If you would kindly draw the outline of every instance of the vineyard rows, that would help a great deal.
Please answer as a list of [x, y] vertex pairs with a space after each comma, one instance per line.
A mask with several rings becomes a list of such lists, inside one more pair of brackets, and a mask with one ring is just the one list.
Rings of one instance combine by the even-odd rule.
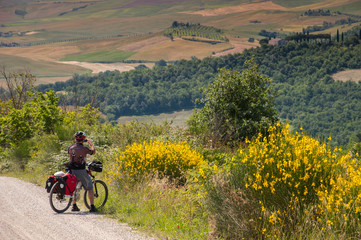
[[173, 36], [180, 37], [195, 37], [214, 40], [217, 41], [223, 42], [229, 40], [224, 36], [222, 34], [222, 30], [211, 27], [199, 25], [180, 25], [176, 27], [171, 27], [166, 30], [165, 33], [166, 36], [175, 37]]

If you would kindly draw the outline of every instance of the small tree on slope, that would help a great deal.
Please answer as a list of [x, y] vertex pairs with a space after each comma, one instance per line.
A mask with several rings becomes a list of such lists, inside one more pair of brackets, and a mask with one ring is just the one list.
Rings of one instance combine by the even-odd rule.
[[236, 146], [247, 138], [251, 138], [260, 132], [265, 132], [269, 126], [277, 121], [276, 112], [274, 108], [274, 98], [275, 94], [269, 87], [270, 79], [260, 74], [257, 64], [252, 59], [244, 63], [249, 68], [244, 69], [241, 73], [223, 68], [218, 70], [219, 72], [215, 80], [205, 91], [205, 97], [199, 101], [205, 106], [202, 109], [196, 110], [188, 123], [191, 131], [207, 134], [213, 141]]

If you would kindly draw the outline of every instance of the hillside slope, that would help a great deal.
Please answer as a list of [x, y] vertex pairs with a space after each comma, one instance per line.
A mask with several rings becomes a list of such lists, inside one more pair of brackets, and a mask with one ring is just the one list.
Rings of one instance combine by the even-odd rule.
[[[58, 61], [63, 57], [105, 51], [123, 51], [127, 53], [135, 43], [143, 46], [125, 58], [120, 57], [119, 61], [128, 60], [155, 61], [161, 59], [170, 60], [189, 59], [193, 56], [200, 58], [217, 54], [234, 49], [231, 53], [240, 52], [247, 48], [257, 46], [257, 41], [265, 37], [258, 34], [262, 31], [273, 32], [285, 35], [301, 31], [308, 26], [321, 25], [325, 22], [333, 23], [338, 20], [353, 17], [358, 18], [357, 14], [361, 15], [361, 2], [356, 0], [306, 0], [302, 1], [290, 0], [261, 1], [257, 0], [249, 1], [243, 0], [239, 1], [201, 0], [192, 1], [188, 0], [177, 1], [173, 0], [95, 0], [83, 1], [78, 0], [64, 1], [5, 0], [0, 2], [0, 30], [3, 34], [0, 38], [0, 42], [5, 44], [16, 43], [23, 47], [20, 51], [0, 48], [0, 53], [12, 56], [24, 57], [36, 61], [41, 58], [48, 57], [47, 61]], [[181, 41], [156, 41], [174, 21], [212, 26], [222, 30], [225, 36], [233, 40], [226, 44], [204, 44], [199, 42]], [[316, 10], [321, 8], [330, 11], [332, 15], [304, 16], [305, 12], [311, 9]], [[252, 45], [248, 42], [249, 38], [255, 39]], [[336, 29], [332, 29], [331, 34], [335, 34]], [[0, 59], [0, 64], [4, 64], [4, 59]], [[36, 55], [31, 53], [36, 49]], [[39, 43], [42, 47], [38, 49]]]

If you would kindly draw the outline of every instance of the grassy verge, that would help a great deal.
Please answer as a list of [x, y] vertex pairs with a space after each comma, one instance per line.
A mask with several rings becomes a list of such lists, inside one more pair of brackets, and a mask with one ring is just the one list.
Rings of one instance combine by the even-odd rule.
[[[107, 124], [90, 127], [87, 131], [97, 146], [97, 154], [87, 161], [98, 160], [104, 163], [104, 172], [97, 174], [97, 178], [106, 181], [110, 191], [109, 200], [101, 213], [126, 223], [134, 228], [161, 239], [341, 239], [360, 239], [361, 185], [361, 173], [358, 154], [344, 153], [340, 150], [300, 133], [290, 134], [287, 126], [278, 125], [270, 128], [266, 138], [260, 134], [254, 140], [246, 141], [246, 145], [232, 151], [226, 148], [210, 149], [200, 144], [198, 139], [188, 135], [185, 130], [174, 129], [167, 124], [161, 125], [150, 123], [133, 122], [114, 126]], [[54, 135], [31, 139], [17, 148], [0, 153], [0, 171], [3, 175], [17, 177], [43, 186], [48, 175], [58, 170], [62, 162], [67, 160], [66, 148], [71, 142], [66, 135], [71, 135], [72, 131], [63, 130]], [[24, 166], [18, 169], [13, 166]]]
[[194, 199], [196, 195], [192, 190], [192, 187], [188, 186], [176, 187], [158, 179], [150, 179], [130, 187], [124, 187], [120, 188], [113, 184], [111, 188], [112, 193], [104, 211], [120, 221], [128, 223], [132, 226], [157, 236], [162, 239], [206, 239], [209, 231], [208, 220], [205, 210], [200, 207], [200, 203]]

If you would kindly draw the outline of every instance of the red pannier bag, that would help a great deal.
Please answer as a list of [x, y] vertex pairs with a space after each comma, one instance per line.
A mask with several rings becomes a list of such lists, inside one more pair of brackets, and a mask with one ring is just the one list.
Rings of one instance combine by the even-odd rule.
[[66, 195], [73, 195], [74, 190], [75, 191], [77, 183], [77, 179], [75, 175], [68, 173], [66, 174], [62, 177], [63, 179], [66, 183]]
[[59, 181], [59, 189], [55, 189], [54, 193], [58, 192], [56, 191], [59, 190], [61, 194], [62, 193], [68, 195], [73, 195], [73, 193], [76, 187], [77, 181], [77, 179], [75, 175], [68, 173], [58, 172], [53, 175], [49, 176], [46, 182], [45, 188], [47, 191], [49, 193], [53, 185], [58, 181]]

